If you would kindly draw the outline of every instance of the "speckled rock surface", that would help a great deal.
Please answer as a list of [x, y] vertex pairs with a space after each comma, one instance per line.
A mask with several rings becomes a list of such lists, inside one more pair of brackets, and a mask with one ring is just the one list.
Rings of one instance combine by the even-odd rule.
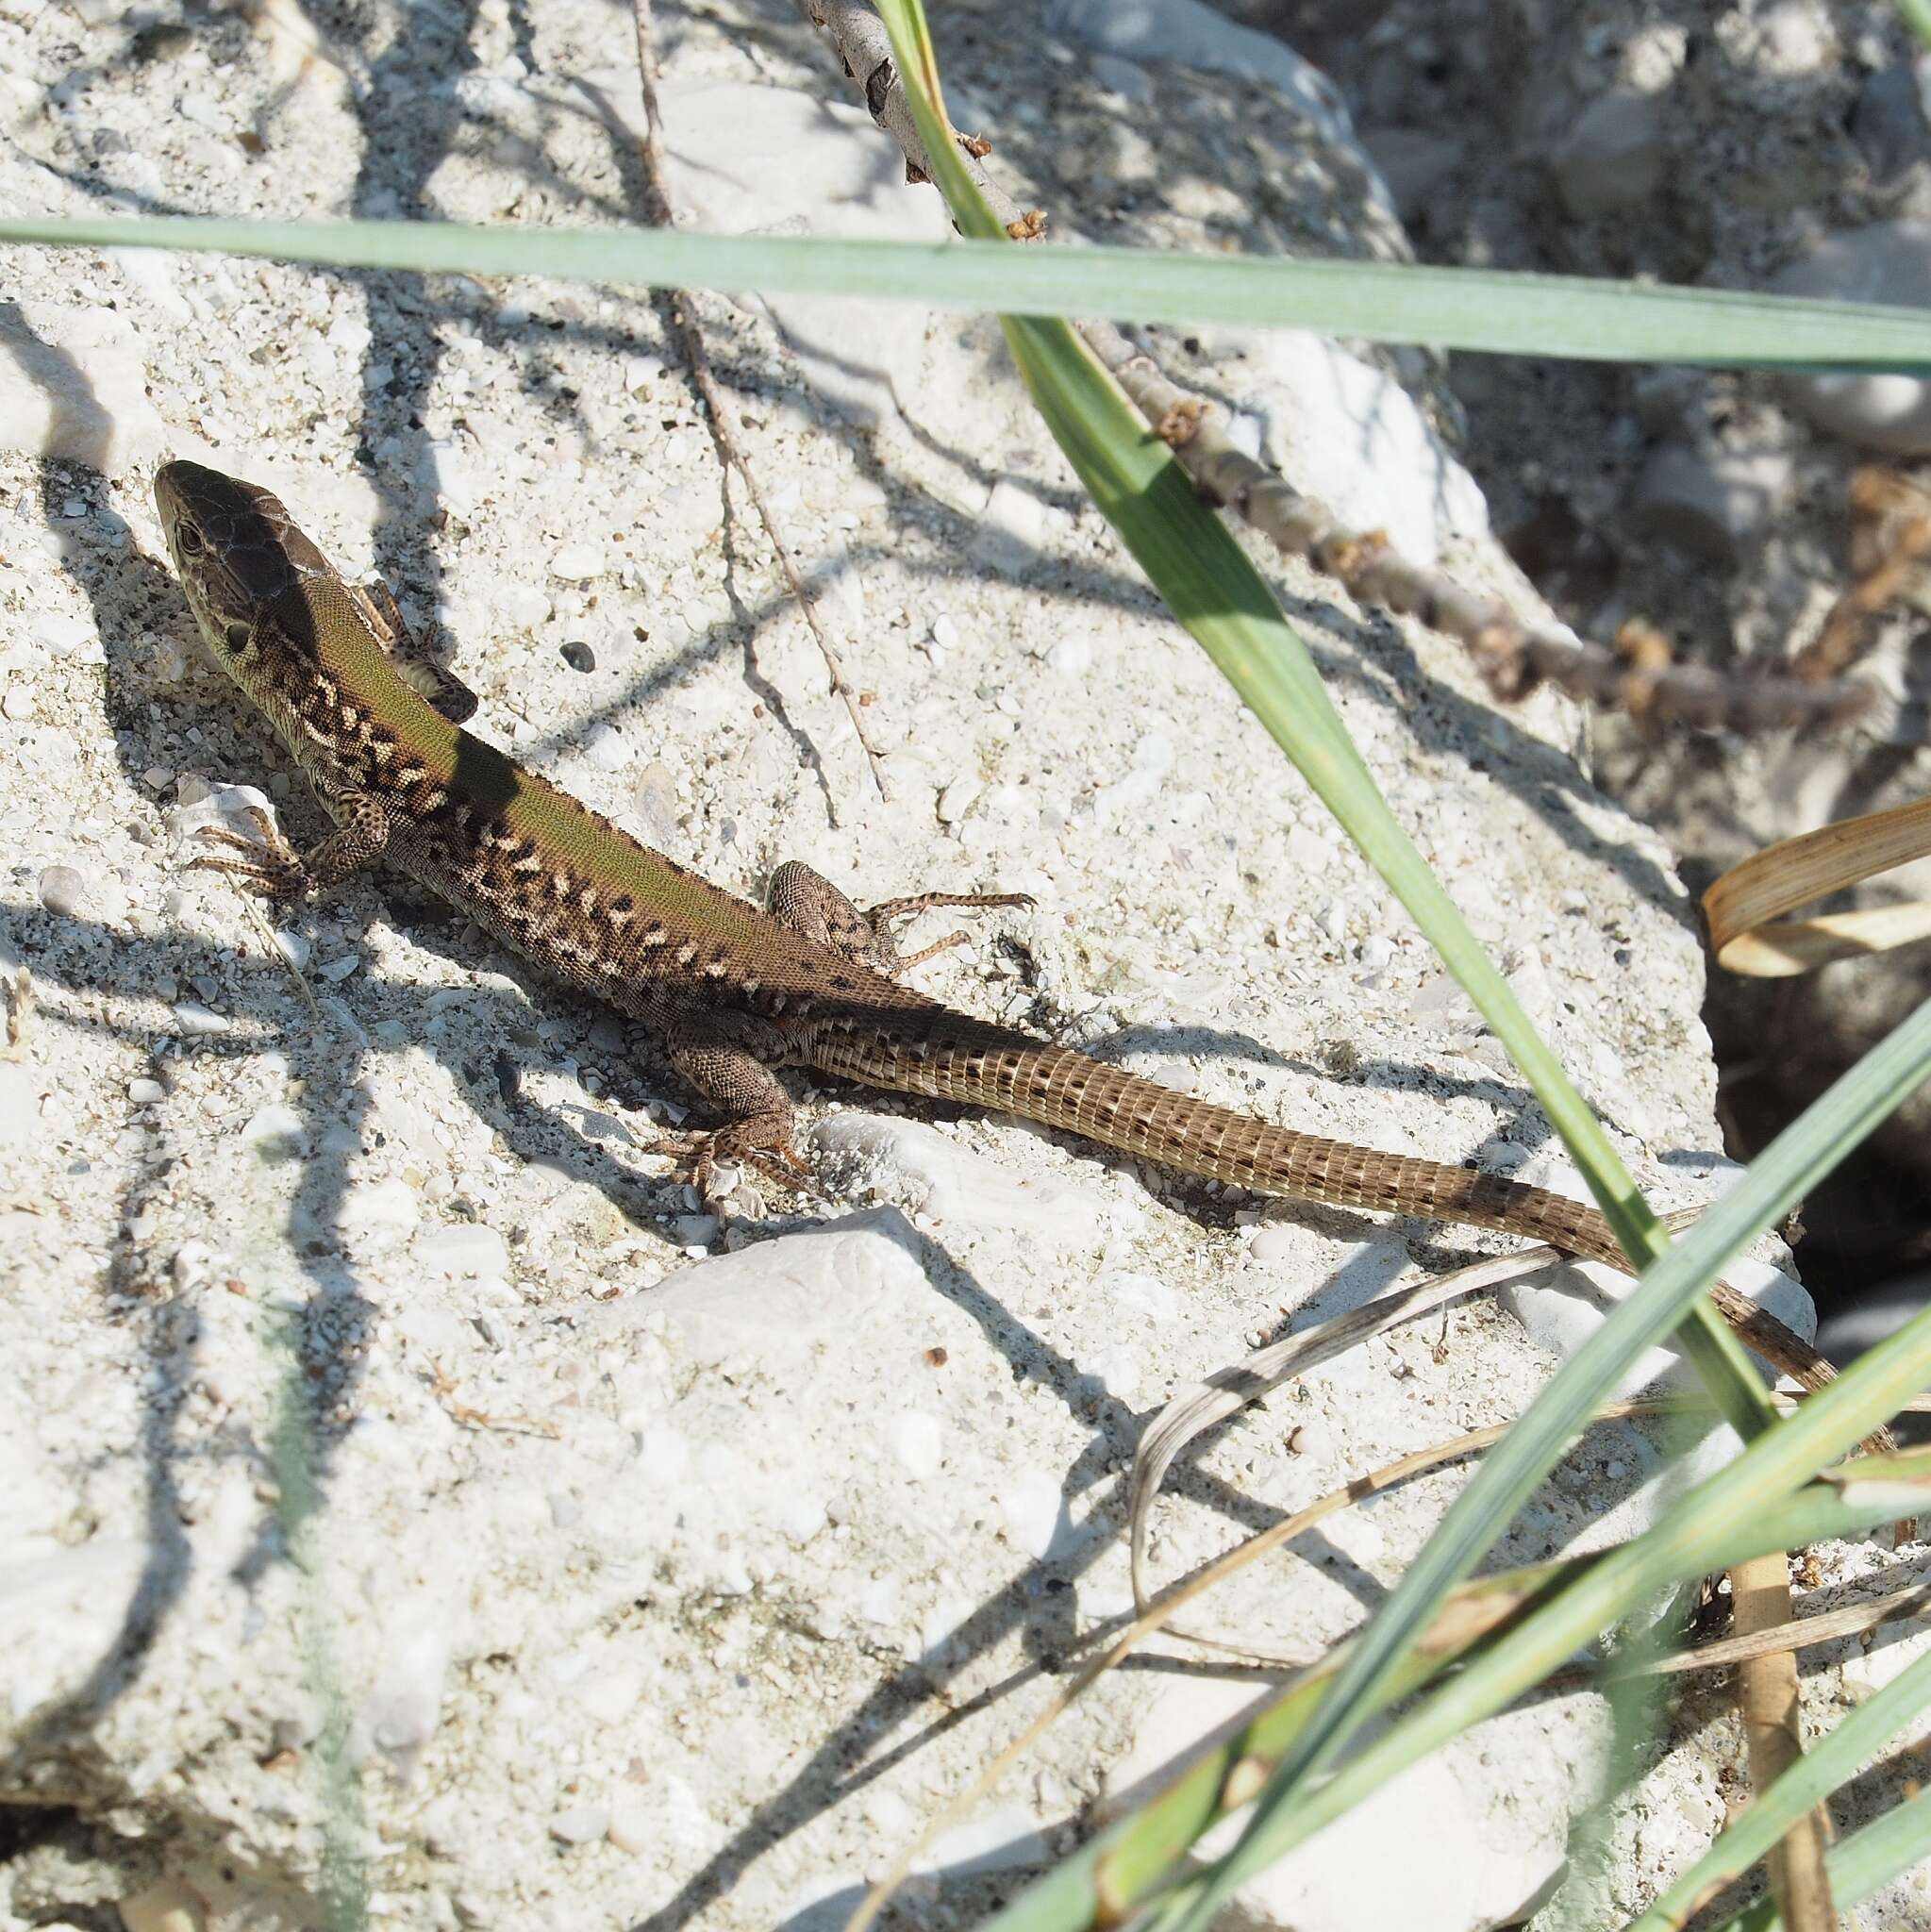
[[[0, 1792], [32, 1819], [0, 1892], [13, 1922], [287, 1927], [319, 1921], [325, 1822], [365, 1871], [378, 1924], [824, 1929], [1049, 1693], [1059, 1662], [1127, 1611], [1122, 1476], [1148, 1413], [1326, 1290], [1392, 1281], [1425, 1230], [1219, 1194], [999, 1120], [811, 1097], [824, 1195], [721, 1228], [652, 1143], [689, 1104], [650, 1041], [530, 980], [467, 925], [382, 880], [268, 921], [189, 857], [181, 835], [253, 784], [301, 838], [319, 816], [199, 662], [131, 441], [99, 471], [17, 445], [0, 458], [0, 673], [25, 708], [0, 707], [0, 941], [18, 1036], [0, 1063]], [[1541, 1117], [1387, 897], [1140, 582], [1035, 423], [989, 323], [897, 312], [852, 369], [824, 374], [800, 318], [706, 297], [696, 304], [773, 497], [842, 634], [895, 790], [882, 806], [779, 576], [717, 461], [652, 299], [574, 286], [332, 274], [210, 259], [10, 254], [23, 295], [125, 319], [169, 443], [271, 483], [346, 569], [384, 569], [416, 617], [444, 625], [491, 736], [671, 853], [741, 891], [799, 855], [868, 899], [925, 887], [1027, 890], [1040, 904], [928, 969], [937, 991], [1274, 1118], [1441, 1159], [1546, 1160]], [[32, 13], [0, 0], [8, 196], [59, 210], [121, 200], [224, 211], [620, 222], [633, 204], [606, 10], [367, 8], [313, 59], [226, 15], [141, 25], [108, 9]], [[1662, 1202], [1697, 1198], [1717, 1141], [1689, 910], [1659, 848], [1577, 776], [1572, 714], [1551, 698], [1498, 721], [1448, 643], [1344, 608], [1307, 573], [1271, 565], [1381, 783]], [[1172, 1574], [1369, 1464], [1526, 1406], [1552, 1359], [1486, 1303], [1380, 1339], [1186, 1457], [1162, 1506], [1157, 1557]], [[1389, 246], [1353, 156], [1311, 148], [1281, 98], [1149, 63], [1168, 171], [1139, 190], [1158, 240], [1277, 243], [1285, 228]], [[1144, 1672], [1111, 1677], [923, 1861], [895, 1923], [967, 1924], [1074, 1839], [1142, 1740], [1174, 1738], [1174, 1693]], [[882, 223], [932, 220], [788, 10], [661, 15], [687, 181], [734, 130], [691, 106], [725, 97], [792, 130], [796, 180], [870, 180]], [[1311, 1649], [1346, 1632], [1400, 1572], [1460, 1478], [1447, 1474], [1384, 1499], [1214, 1603], [1231, 1625]], [[1035, 196], [1070, 205], [1140, 138], [1087, 92], [1068, 48], [1021, 72], [971, 13], [945, 54]], [[1511, 1557], [1580, 1533], [1643, 1468], [1632, 1431], [1552, 1484]], [[1178, 361], [1259, 415], [1286, 399], [1253, 344], [1203, 342]], [[1438, 533], [1457, 569], [1519, 591], [1473, 519]], [[1561, 1831], [1557, 1791], [1521, 1877], [1540, 1886]], [[1478, 1874], [1457, 1928], [1519, 1908]], [[1336, 1895], [1317, 1842], [1280, 1897]], [[1241, 197], [1294, 147], [1293, 199]], [[1708, 1809], [1721, 1754], [1677, 1774]], [[1506, 1762], [1478, 1806], [1518, 1803]]]

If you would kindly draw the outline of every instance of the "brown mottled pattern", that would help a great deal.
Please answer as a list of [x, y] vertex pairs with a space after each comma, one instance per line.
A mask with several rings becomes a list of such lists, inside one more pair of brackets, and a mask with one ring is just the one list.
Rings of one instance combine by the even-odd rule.
[[992, 1107], [1170, 1167], [1263, 1191], [1363, 1210], [1397, 1212], [1526, 1235], [1575, 1254], [1625, 1267], [1622, 1253], [1600, 1214], [1586, 1205], [1507, 1178], [1417, 1158], [1392, 1155], [1277, 1125], [1213, 1105], [1081, 1055], [944, 1012], [916, 1044], [893, 1037], [888, 1022], [878, 1033], [824, 1026], [804, 1057], [824, 1072], [891, 1090]]
[[[283, 869], [270, 890], [313, 891], [379, 856], [402, 867], [552, 974], [650, 1024], [665, 1036], [678, 1069], [728, 1115], [713, 1145], [729, 1158], [790, 1160], [791, 1103], [769, 1069], [797, 1063], [889, 1090], [996, 1108], [1184, 1172], [1316, 1202], [1496, 1228], [1623, 1268], [1622, 1252], [1599, 1213], [1561, 1196], [1491, 1174], [1326, 1140], [1215, 1107], [1080, 1055], [954, 1011], [678, 866], [439, 712], [392, 657], [393, 638], [268, 492], [188, 462], [162, 468], [155, 491], [177, 569], [211, 655], [270, 720], [346, 833]], [[1712, 1298], [1759, 1353], [1815, 1387], [1830, 1371], [1798, 1338], [1726, 1286]]]

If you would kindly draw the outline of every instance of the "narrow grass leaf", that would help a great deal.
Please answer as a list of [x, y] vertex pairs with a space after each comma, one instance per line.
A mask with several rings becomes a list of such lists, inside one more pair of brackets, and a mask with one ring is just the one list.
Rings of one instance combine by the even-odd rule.
[[[1927, 1790], [1827, 1850], [1824, 1860], [1834, 1903], [1841, 1908], [1856, 1905], [1876, 1888], [1931, 1859], [1931, 1790]], [[1709, 1928], [1709, 1932], [1784, 1932], [1785, 1923], [1773, 1897], [1766, 1895], [1734, 1917]]]
[[[1198, 1932], [1242, 1880], [1281, 1856], [1447, 1738], [1495, 1711], [1558, 1666], [1565, 1657], [1702, 1556], [1719, 1535], [1778, 1501], [1891, 1414], [1931, 1376], [1931, 1310], [1926, 1311], [1754, 1441], [1729, 1465], [1668, 1511], [1656, 1528], [1581, 1576], [1497, 1646], [1311, 1790], [1305, 1776], [1289, 1786], [1271, 1778], [1238, 1845], [1213, 1868], [1187, 1926]], [[1698, 1279], [1692, 1250], [1705, 1244], [1706, 1219], [1653, 1271], [1656, 1295]], [[1915, 1030], [1917, 1077], [1931, 1072], [1931, 1002], [1893, 1040]], [[1552, 1383], [1539, 1408], [1636, 1303], [1626, 1301]], [[1793, 1128], [1762, 1157], [1738, 1192], [1756, 1180], [1758, 1167], [1784, 1173], [1792, 1163], [1774, 1158]], [[1486, 1468], [1458, 1501], [1423, 1553], [1425, 1557], [1489, 1473]], [[1832, 1163], [1867, 1133], [1880, 1113], [1822, 1157]], [[1882, 1045], [1831, 1091], [1835, 1094], [1886, 1051]], [[1385, 1611], [1360, 1640], [1363, 1651], [1373, 1641]], [[1315, 1754], [1298, 1748], [1282, 1761], [1309, 1760]], [[1801, 1182], [1781, 1198], [1785, 1207], [1802, 1191]]]
[[[1147, 1898], [1198, 1836], [1224, 1814], [1223, 1795], [1237, 1764], [1272, 1764], [1303, 1727], [1334, 1667], [1333, 1660], [1309, 1672], [1222, 1744], [1193, 1756], [1173, 1781], [1047, 1874], [989, 1922], [986, 1932], [1073, 1932], [1100, 1924], [1117, 1924]], [[1853, 1536], [1892, 1519], [1900, 1489], [1908, 1493], [1903, 1506], [1922, 1513], [1931, 1483], [1931, 1454], [1918, 1452], [1898, 1457], [1859, 1458], [1845, 1469], [1869, 1473], [1862, 1484], [1814, 1481], [1777, 1504], [1734, 1514], [1703, 1547], [1687, 1552], [1673, 1581], [1687, 1580], [1768, 1553]], [[1416, 1649], [1406, 1657], [1381, 1698], [1382, 1707], [1407, 1696], [1451, 1665], [1467, 1663], [1484, 1644], [1497, 1642], [1572, 1581], [1618, 1553], [1607, 1550], [1482, 1577], [1460, 1587]], [[1484, 1601], [1498, 1594], [1509, 1599], [1509, 1620], [1498, 1625]], [[1171, 1895], [1190, 1907], [1199, 1887], [1189, 1883]]]
[[1883, 1749], [1893, 1734], [1931, 1704], [1931, 1651], [1927, 1651], [1887, 1685], [1856, 1707], [1763, 1793], [1711, 1845], [1708, 1851], [1642, 1914], [1627, 1925], [1626, 1932], [1677, 1932], [1702, 1902], [1766, 1856], [1785, 1831]]
[[533, 275], [622, 285], [767, 293], [841, 293], [924, 304], [952, 312], [1099, 316], [1140, 323], [1301, 328], [1364, 341], [1591, 360], [1717, 366], [1922, 372], [1931, 368], [1931, 314], [1916, 309], [1580, 278], [1389, 263], [1198, 254], [1115, 247], [1020, 249], [988, 239], [941, 243], [408, 221], [260, 221], [176, 215], [42, 217], [11, 215], [0, 220], [0, 240], [48, 245], [203, 251], [334, 266], [487, 275]]

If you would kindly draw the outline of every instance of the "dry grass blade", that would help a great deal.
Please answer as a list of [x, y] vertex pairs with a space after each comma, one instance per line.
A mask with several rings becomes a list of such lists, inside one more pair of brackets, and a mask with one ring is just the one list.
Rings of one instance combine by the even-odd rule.
[[[1775, 1646], [1739, 1664], [1736, 1697], [1744, 1728], [1751, 1786], [1757, 1796], [1769, 1790], [1803, 1756], [1800, 1698], [1788, 1556], [1776, 1551], [1731, 1568], [1732, 1618], [1739, 1635], [1769, 1639]], [[1790, 1932], [1832, 1932], [1838, 1922], [1823, 1860], [1834, 1829], [1827, 1805], [1821, 1805], [1793, 1821], [1768, 1858], [1772, 1888]]]
[[[1343, 1484], [1214, 1558], [1149, 1601], [1136, 1568], [1136, 1620], [1078, 1670], [1019, 1733], [932, 1817], [873, 1886], [846, 1931], [866, 1932], [924, 1849], [992, 1791], [1006, 1773], [1104, 1675], [1122, 1665], [1145, 1641], [1161, 1634], [1271, 1669], [1332, 1668], [1340, 1645], [1319, 1659], [1281, 1655], [1177, 1628], [1173, 1621], [1183, 1608], [1271, 1551], [1293, 1541], [1354, 1503], [1484, 1450], [1514, 1425], [1507, 1422], [1472, 1431], [1396, 1458]], [[1773, 1653], [1813, 1647], [1922, 1614], [1931, 1604], [1931, 1584], [1922, 1583], [1780, 1624], [1772, 1632], [1736, 1637], [1643, 1658], [1632, 1668], [1647, 1675], [1730, 1668]], [[1473, 1641], [1509, 1615], [1520, 1598], [1506, 1591], [1465, 1588], [1446, 1607], [1423, 1646], [1437, 1652]], [[1710, 1412], [1708, 1403], [1692, 1396], [1626, 1399], [1602, 1406], [1591, 1420], [1600, 1422]], [[1424, 1285], [1450, 1291], [1412, 1302], [1359, 1339], [1486, 1284], [1468, 1279], [1483, 1270], [1473, 1268]], [[1558, 1690], [1607, 1679], [1623, 1673], [1611, 1665], [1560, 1673], [1547, 1681]], [[1906, 1404], [1907, 1412], [1931, 1414], [1931, 1396]], [[1539, 1264], [1533, 1252], [1506, 1259]], [[1792, 1407], [1802, 1398], [1782, 1394], [1774, 1399]]]
[[1837, 823], [1772, 845], [1724, 873], [1706, 891], [1703, 902], [1715, 957], [1726, 970], [1756, 976], [1788, 976], [1814, 970], [1834, 959], [1884, 950], [1931, 936], [1931, 902], [1914, 902], [1785, 922], [1781, 915], [1816, 899], [1931, 854], [1931, 798]]
[[[1129, 1484], [1129, 1543], [1132, 1583], [1137, 1608], [1144, 1614], [1152, 1598], [1145, 1575], [1151, 1510], [1168, 1469], [1189, 1442], [1288, 1380], [1437, 1307], [1563, 1259], [1553, 1248], [1540, 1247], [1510, 1253], [1398, 1290], [1254, 1352], [1242, 1362], [1175, 1396], [1145, 1431], [1136, 1451]], [[1262, 1536], [1276, 1539], [1278, 1525]]]

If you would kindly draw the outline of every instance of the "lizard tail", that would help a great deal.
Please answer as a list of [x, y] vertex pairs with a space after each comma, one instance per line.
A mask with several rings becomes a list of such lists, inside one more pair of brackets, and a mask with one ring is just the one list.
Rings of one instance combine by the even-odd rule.
[[[1080, 1054], [986, 1024], [959, 1020], [940, 1039], [874, 1028], [834, 1032], [814, 1041], [807, 1058], [821, 1071], [888, 1090], [996, 1108], [1181, 1172], [1303, 1200], [1373, 1212], [1401, 1213], [1519, 1235], [1629, 1274], [1629, 1261], [1599, 1210], [1556, 1192], [1499, 1175], [1414, 1157], [1387, 1154], [1272, 1124], [1193, 1097]], [[1794, 1332], [1725, 1282], [1710, 1291], [1717, 1307], [1750, 1347], [1807, 1388], [1820, 1388], [1835, 1376], [1831, 1365]], [[1672, 1225], [1695, 1218], [1692, 1214], [1669, 1217]]]

